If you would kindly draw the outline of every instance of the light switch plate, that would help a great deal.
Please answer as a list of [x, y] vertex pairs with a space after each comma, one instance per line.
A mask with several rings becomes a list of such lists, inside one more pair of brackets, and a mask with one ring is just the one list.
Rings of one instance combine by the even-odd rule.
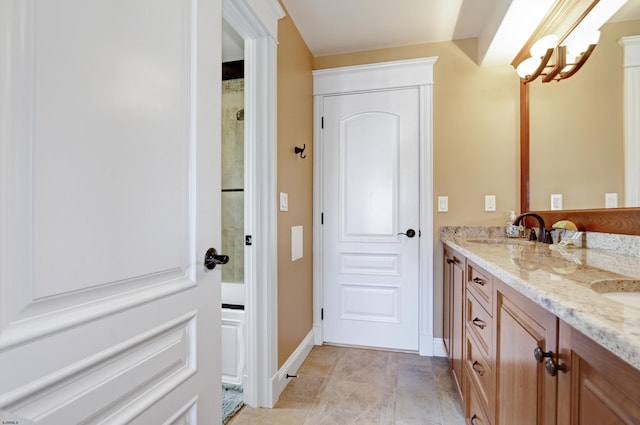
[[485, 195], [485, 211], [496, 211], [496, 195]]
[[288, 194], [283, 192], [280, 192], [280, 211], [288, 211]]
[[563, 195], [561, 194], [551, 194], [550, 198], [551, 200], [551, 204], [550, 209], [553, 210], [562, 210], [563, 208]]
[[448, 212], [448, 196], [438, 196], [438, 212]]

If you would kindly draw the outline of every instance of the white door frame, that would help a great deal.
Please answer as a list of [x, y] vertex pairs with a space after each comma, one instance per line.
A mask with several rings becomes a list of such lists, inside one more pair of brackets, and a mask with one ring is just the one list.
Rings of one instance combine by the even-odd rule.
[[323, 181], [323, 139], [322, 124], [324, 96], [411, 87], [418, 87], [420, 95], [420, 174], [419, 178], [420, 190], [420, 225], [419, 310], [419, 355], [431, 356], [441, 352], [441, 341], [435, 341], [433, 334], [433, 154], [432, 120], [433, 86], [433, 67], [438, 57], [425, 58], [319, 70], [313, 71], [314, 83], [314, 200], [313, 235], [314, 243], [313, 266], [313, 326], [316, 345], [321, 345], [323, 340], [321, 312], [323, 299], [323, 265], [322, 213], [324, 207], [322, 203]]
[[629, 36], [621, 38], [619, 42], [624, 48], [624, 129], [625, 161], [625, 207], [640, 207], [640, 118], [640, 36]]
[[277, 155], [277, 116], [276, 112], [277, 64], [277, 40], [278, 20], [286, 15], [277, 1], [223, 0], [223, 19], [244, 39], [245, 89], [245, 234], [253, 236], [253, 245], [245, 248], [245, 334], [246, 370], [243, 378], [244, 402], [253, 407], [272, 407], [275, 403], [271, 381], [277, 374]]

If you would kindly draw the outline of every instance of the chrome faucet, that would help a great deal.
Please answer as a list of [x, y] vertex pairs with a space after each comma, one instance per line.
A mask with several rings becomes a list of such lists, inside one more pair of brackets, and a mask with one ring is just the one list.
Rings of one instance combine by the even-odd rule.
[[531, 217], [535, 218], [538, 222], [538, 231], [537, 238], [531, 235], [530, 240], [537, 240], [543, 243], [553, 244], [553, 241], [550, 234], [546, 229], [544, 221], [542, 217], [534, 213], [525, 213], [516, 218], [513, 223], [514, 225], [519, 226], [522, 221], [527, 217]]

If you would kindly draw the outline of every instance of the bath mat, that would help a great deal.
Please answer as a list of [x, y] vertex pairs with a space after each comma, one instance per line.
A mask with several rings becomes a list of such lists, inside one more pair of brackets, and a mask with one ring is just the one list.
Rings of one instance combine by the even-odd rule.
[[243, 390], [241, 385], [222, 384], [222, 399], [223, 403], [222, 408], [222, 423], [226, 424], [240, 409], [244, 405], [243, 400]]

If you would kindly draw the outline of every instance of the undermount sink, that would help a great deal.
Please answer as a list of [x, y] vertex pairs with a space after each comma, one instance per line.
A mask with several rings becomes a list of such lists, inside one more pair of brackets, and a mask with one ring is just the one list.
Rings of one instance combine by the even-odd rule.
[[467, 239], [466, 242], [485, 244], [509, 244], [524, 245], [528, 245], [535, 244], [536, 242], [523, 239], [509, 238], [488, 238], [486, 239]]
[[603, 280], [592, 283], [591, 288], [602, 295], [610, 299], [632, 307], [640, 308], [640, 280], [628, 279], [613, 279], [609, 280]]

